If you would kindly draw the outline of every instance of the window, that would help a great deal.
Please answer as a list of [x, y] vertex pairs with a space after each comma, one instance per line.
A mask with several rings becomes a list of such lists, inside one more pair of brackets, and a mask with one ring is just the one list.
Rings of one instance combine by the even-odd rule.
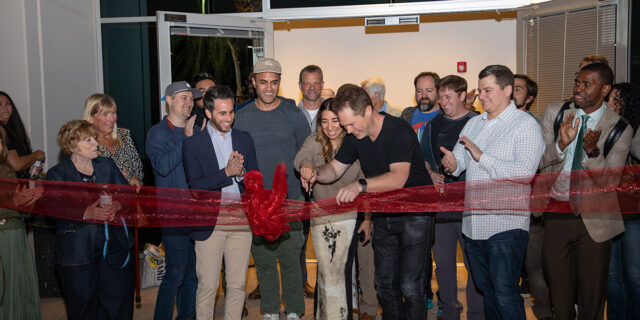
[[531, 112], [537, 115], [541, 115], [548, 104], [571, 98], [575, 74], [578, 70], [580, 62], [585, 55], [594, 54], [601, 55], [607, 58], [613, 70], [615, 70], [616, 20], [616, 5], [609, 4], [577, 10], [560, 12], [547, 15], [525, 17], [526, 25], [526, 44], [525, 73], [538, 83], [539, 90], [536, 102], [531, 108]]

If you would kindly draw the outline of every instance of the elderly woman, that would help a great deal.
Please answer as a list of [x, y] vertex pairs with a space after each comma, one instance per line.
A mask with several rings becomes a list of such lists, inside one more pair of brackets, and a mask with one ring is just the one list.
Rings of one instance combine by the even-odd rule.
[[[357, 212], [349, 212], [341, 214], [314, 218], [311, 223], [311, 232], [317, 259], [318, 276], [317, 280], [316, 319], [352, 319], [351, 292], [351, 281], [345, 280], [351, 276], [353, 254], [349, 254], [353, 244]], [[318, 110], [317, 125], [317, 132], [310, 135], [305, 141], [302, 147], [295, 157], [295, 167], [300, 173], [302, 178], [309, 178], [315, 167], [321, 166], [331, 161], [338, 150], [346, 133], [340, 125], [336, 114], [329, 109], [333, 99], [326, 99]], [[359, 162], [354, 162], [340, 179], [330, 184], [320, 184], [313, 186], [313, 196], [316, 201], [335, 196], [339, 189], [356, 180], [362, 176]], [[370, 236], [371, 228], [370, 215], [357, 232], [364, 231], [367, 241]]]
[[[28, 320], [41, 319], [40, 299], [38, 289], [38, 284], [34, 258], [29, 247], [23, 216], [20, 212], [5, 208], [0, 208], [0, 274], [5, 275], [0, 278], [0, 319], [23, 319]], [[33, 204], [42, 194], [42, 188], [29, 189], [25, 186], [18, 185], [8, 201], [17, 207], [24, 207]], [[7, 158], [6, 135], [5, 130], [0, 127], [0, 178], [15, 178], [15, 171], [7, 165]], [[14, 182], [2, 181], [0, 187], [6, 191], [13, 190]]]
[[[122, 206], [116, 201], [103, 201], [108, 197], [90, 196], [93, 189], [88, 189], [87, 204], [80, 204], [65, 200], [63, 196], [58, 198], [65, 202], [64, 207], [68, 214], [76, 216], [78, 221], [58, 219], [54, 256], [54, 260], [68, 314], [68, 319], [133, 319], [133, 269], [130, 257], [133, 239], [125, 226], [109, 226], [106, 222], [114, 219], [116, 213]], [[70, 156], [49, 170], [47, 176], [48, 180], [105, 184], [129, 184], [112, 159], [98, 156], [98, 143], [95, 138], [95, 129], [89, 122], [82, 120], [73, 120], [63, 125], [58, 133], [57, 142], [61, 149]]]
[[[608, 278], [607, 319], [640, 319], [640, 214], [623, 214], [625, 232], [615, 238], [612, 245]], [[634, 131], [634, 137], [626, 165], [635, 165], [640, 163], [640, 135], [638, 131], [640, 124], [640, 86], [630, 83], [616, 83], [612, 87], [607, 105], [627, 121]], [[623, 177], [623, 183], [640, 183], [640, 176], [635, 169], [625, 170]], [[621, 209], [637, 211], [637, 201], [630, 202], [627, 197], [627, 201], [620, 201]], [[630, 196], [621, 192], [620, 196]], [[631, 195], [637, 198], [637, 193]]]
[[[32, 151], [30, 141], [27, 135], [24, 125], [12, 99], [6, 92], [0, 91], [0, 124], [4, 127], [7, 132], [7, 140], [5, 141], [7, 146], [7, 159], [8, 163], [16, 172], [18, 178], [27, 178], [29, 175], [29, 168], [37, 161], [41, 162], [45, 160], [45, 153], [41, 150]], [[37, 169], [38, 174], [41, 170], [41, 165]]]
[[85, 106], [83, 115], [83, 119], [89, 122], [94, 126], [97, 136], [99, 156], [112, 158], [130, 184], [139, 188], [142, 186], [143, 172], [142, 163], [128, 129], [120, 128], [117, 127], [117, 108], [114, 99], [108, 95], [96, 93], [88, 97], [85, 102]]

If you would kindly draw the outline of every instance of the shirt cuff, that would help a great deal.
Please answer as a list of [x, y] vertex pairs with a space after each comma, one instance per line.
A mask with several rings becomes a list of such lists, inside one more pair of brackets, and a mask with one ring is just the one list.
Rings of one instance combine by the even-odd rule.
[[556, 143], [555, 146], [558, 156], [562, 159], [564, 159], [565, 155], [565, 152], [561, 150], [560, 149], [558, 143]]

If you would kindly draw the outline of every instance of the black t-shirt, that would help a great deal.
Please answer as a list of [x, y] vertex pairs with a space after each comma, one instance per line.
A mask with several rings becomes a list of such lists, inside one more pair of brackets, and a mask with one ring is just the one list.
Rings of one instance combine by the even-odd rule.
[[352, 135], [346, 135], [338, 152], [335, 157], [336, 160], [344, 164], [352, 164], [356, 159], [360, 159], [360, 164], [365, 177], [370, 178], [375, 177], [390, 171], [389, 165], [393, 163], [402, 162], [407, 162], [411, 163], [409, 176], [404, 186], [405, 188], [433, 184], [426, 170], [423, 155], [415, 132], [407, 122], [401, 119], [389, 115], [385, 115], [383, 124], [380, 133], [375, 141], [371, 141], [367, 136], [360, 141]]
[[[439, 156], [434, 158], [438, 166], [443, 173], [443, 169], [441, 161], [443, 155], [439, 147], [443, 147], [448, 150], [453, 150], [453, 149], [458, 141], [460, 133], [468, 121], [471, 117], [466, 116], [453, 120], [443, 116], [438, 118], [438, 129], [436, 134], [435, 145], [433, 151], [439, 153]], [[432, 123], [432, 128], [436, 127], [436, 123]]]

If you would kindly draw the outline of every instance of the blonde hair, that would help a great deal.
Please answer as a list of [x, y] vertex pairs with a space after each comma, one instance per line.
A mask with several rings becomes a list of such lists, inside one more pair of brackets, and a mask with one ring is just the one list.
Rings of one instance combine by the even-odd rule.
[[89, 137], [95, 137], [96, 134], [95, 129], [92, 124], [85, 120], [72, 120], [64, 124], [63, 124], [59, 131], [57, 138], [57, 144], [66, 154], [71, 155], [78, 142], [83, 139]]
[[[99, 112], [101, 108], [109, 109], [113, 108], [114, 109], [116, 108], [116, 104], [114, 99], [110, 96], [106, 94], [96, 93], [89, 96], [86, 100], [82, 119], [88, 121], [95, 116]], [[112, 139], [116, 142], [116, 146], [119, 147], [122, 145], [122, 141], [118, 135], [117, 130], [118, 132], [117, 122], [114, 122], [113, 129], [111, 135]]]
[[0, 143], [2, 147], [2, 149], [0, 152], [0, 164], [3, 165], [7, 165], [8, 152], [7, 147], [7, 134], [5, 129], [1, 126], [0, 127], [0, 139], [1, 139]]

